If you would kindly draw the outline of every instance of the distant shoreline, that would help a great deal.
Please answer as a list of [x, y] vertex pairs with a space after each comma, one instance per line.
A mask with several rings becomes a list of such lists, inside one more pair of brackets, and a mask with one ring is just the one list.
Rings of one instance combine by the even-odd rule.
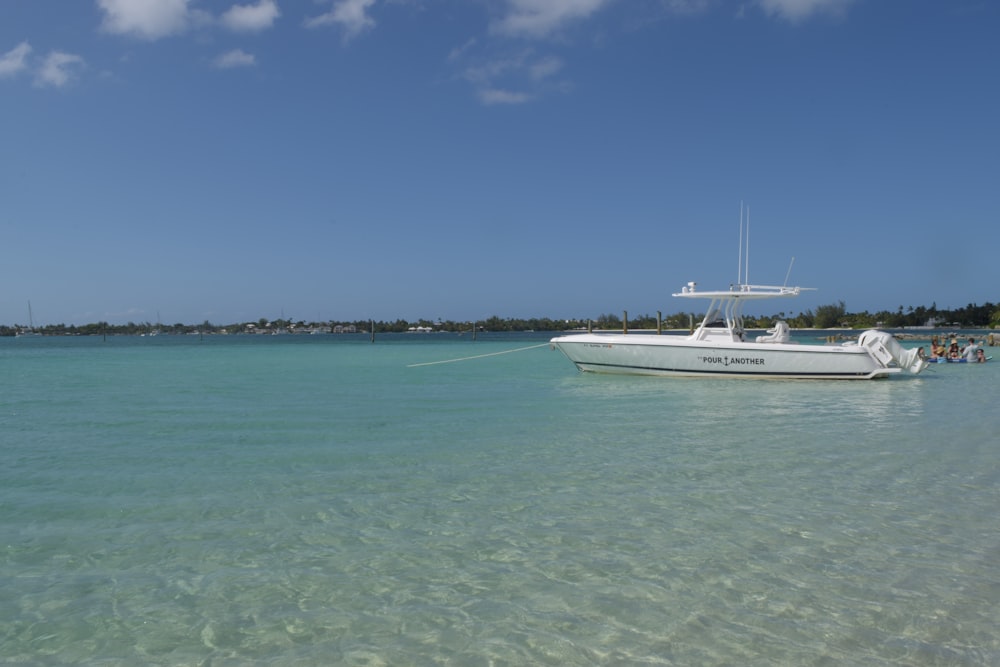
[[[704, 312], [677, 312], [665, 315], [658, 311], [630, 315], [626, 309], [617, 313], [606, 313], [593, 317], [558, 318], [544, 317], [502, 317], [494, 315], [473, 320], [435, 319], [420, 318], [412, 322], [401, 318], [377, 321], [373, 318], [346, 320], [331, 319], [308, 322], [283, 316], [276, 319], [261, 318], [221, 324], [205, 321], [196, 324], [166, 323], [161, 320], [111, 324], [105, 320], [81, 325], [51, 324], [39, 326], [29, 320], [28, 324], [0, 325], [0, 336], [59, 335], [100, 335], [219, 334], [266, 335], [330, 333], [342, 334], [421, 333], [449, 332], [470, 333], [482, 331], [529, 332], [563, 332], [584, 330], [623, 331], [690, 331], [704, 316]], [[767, 330], [778, 320], [784, 320], [794, 331], [823, 331], [834, 335], [840, 332], [879, 329], [916, 335], [969, 330], [984, 330], [1000, 325], [1000, 306], [989, 302], [956, 309], [941, 309], [923, 306], [906, 310], [851, 313], [841, 302], [794, 314], [783, 312], [754, 316], [743, 314], [743, 327], [748, 330]]]
[[[40, 331], [17, 333], [13, 330], [0, 332], [0, 338], [74, 338], [102, 336], [148, 338], [164, 337], [201, 336], [223, 337], [227, 336], [250, 337], [299, 337], [319, 334], [334, 337], [357, 336], [372, 336], [371, 330], [335, 331], [331, 330], [233, 331], [222, 328], [215, 330], [159, 331], [154, 333], [120, 331], [117, 327], [108, 327], [106, 331], [68, 332]], [[985, 338], [995, 332], [993, 328], [969, 326], [928, 329], [924, 327], [869, 327], [892, 333], [899, 340], [919, 342], [929, 342], [935, 338], [963, 338], [972, 337]], [[866, 329], [842, 327], [820, 328], [812, 327], [792, 328], [792, 332], [817, 334], [817, 338], [826, 338], [828, 342], [846, 341], [855, 339]], [[566, 329], [490, 329], [479, 326], [474, 333], [487, 334], [570, 335], [589, 332], [585, 326]], [[375, 335], [437, 336], [448, 335], [473, 337], [472, 329], [443, 329], [390, 331], [376, 329]], [[656, 328], [636, 328], [628, 327], [626, 334], [642, 335], [657, 334]], [[622, 334], [622, 328], [604, 328], [592, 327], [588, 330], [597, 334]], [[665, 335], [684, 335], [690, 332], [690, 328], [663, 328], [659, 331]], [[747, 332], [765, 332], [767, 327], [746, 327]], [[1000, 334], [997, 334], [997, 344], [1000, 344]]]

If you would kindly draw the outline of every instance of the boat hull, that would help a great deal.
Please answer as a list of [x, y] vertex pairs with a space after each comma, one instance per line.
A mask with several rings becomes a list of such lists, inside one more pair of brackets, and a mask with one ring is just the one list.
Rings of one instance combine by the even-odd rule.
[[634, 375], [807, 379], [874, 379], [902, 372], [900, 368], [883, 366], [862, 347], [855, 345], [824, 346], [792, 343], [720, 342], [695, 341], [670, 335], [581, 334], [553, 338], [551, 343], [565, 354], [581, 371]]

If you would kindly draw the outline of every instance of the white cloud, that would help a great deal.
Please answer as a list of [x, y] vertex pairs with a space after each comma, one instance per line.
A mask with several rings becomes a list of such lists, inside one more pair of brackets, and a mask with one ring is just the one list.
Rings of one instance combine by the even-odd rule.
[[663, 5], [671, 13], [684, 16], [693, 15], [705, 12], [710, 9], [711, 0], [663, 0]]
[[611, 0], [507, 0], [508, 13], [490, 27], [495, 32], [506, 36], [543, 37], [556, 31], [571, 21], [586, 18], [609, 4]]
[[28, 42], [24, 41], [19, 44], [11, 50], [4, 54], [0, 55], [0, 78], [13, 76], [27, 68], [26, 60], [32, 49]]
[[234, 49], [217, 57], [213, 62], [214, 66], [221, 69], [227, 69], [241, 67], [252, 66], [256, 64], [255, 56], [245, 52], [241, 49]]
[[221, 21], [224, 26], [233, 31], [248, 32], [260, 31], [270, 28], [281, 14], [275, 0], [259, 0], [255, 5], [234, 5], [221, 16]]
[[478, 41], [475, 37], [469, 39], [462, 45], [452, 49], [447, 57], [448, 61], [453, 62], [461, 59], [467, 53], [477, 45]]
[[526, 50], [504, 57], [494, 58], [477, 65], [467, 66], [462, 76], [470, 82], [475, 84], [486, 85], [498, 78], [514, 72], [526, 70], [526, 63], [532, 54], [531, 50]]
[[537, 61], [530, 65], [528, 69], [531, 78], [536, 81], [549, 78], [559, 72], [563, 67], [563, 63], [561, 59], [553, 56], [548, 56]]
[[49, 86], [54, 87], [61, 87], [68, 84], [75, 76], [75, 67], [84, 65], [84, 60], [80, 56], [56, 51], [52, 51], [44, 60], [35, 77], [35, 85], [41, 87]]
[[189, 0], [97, 0], [98, 7], [105, 13], [102, 27], [105, 31], [116, 34], [129, 34], [145, 39], [154, 40], [184, 31], [193, 19], [188, 7]]
[[825, 13], [838, 16], [844, 13], [848, 6], [855, 0], [759, 0], [760, 5], [767, 14], [787, 20], [794, 23], [804, 20], [816, 14]]
[[522, 104], [532, 99], [528, 94], [500, 89], [493, 88], [489, 88], [478, 91], [478, 96], [481, 102], [486, 105], [507, 104]]
[[306, 21], [306, 26], [311, 28], [332, 25], [339, 25], [345, 32], [345, 38], [351, 38], [370, 28], [374, 27], [375, 21], [367, 14], [367, 10], [374, 4], [375, 0], [334, 0], [333, 5], [329, 12], [310, 19]]
[[538, 56], [532, 48], [526, 48], [517, 52], [495, 57], [465, 66], [460, 76], [475, 88], [478, 99], [486, 105], [527, 103], [551, 92], [565, 92], [572, 88], [567, 82], [558, 80], [557, 75], [563, 70], [564, 64], [560, 58], [553, 56]]

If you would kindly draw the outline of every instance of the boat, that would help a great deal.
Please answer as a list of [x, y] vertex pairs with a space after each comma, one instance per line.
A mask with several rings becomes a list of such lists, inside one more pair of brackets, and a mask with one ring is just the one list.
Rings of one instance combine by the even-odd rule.
[[582, 371], [619, 374], [694, 377], [780, 378], [793, 379], [878, 379], [905, 372], [917, 375], [928, 366], [919, 349], [906, 349], [889, 333], [876, 329], [864, 331], [856, 341], [819, 345], [793, 341], [787, 322], [780, 320], [764, 334], [748, 339], [743, 320], [743, 308], [747, 301], [796, 297], [809, 288], [787, 286], [794, 258], [782, 286], [751, 284], [749, 277], [749, 206], [744, 229], [744, 208], [741, 201], [737, 279], [727, 290], [700, 291], [695, 282], [690, 282], [672, 296], [684, 299], [708, 299], [710, 304], [700, 324], [689, 336], [650, 334], [587, 333], [555, 337], [549, 341]]
[[26, 329], [22, 327], [16, 331], [15, 336], [17, 338], [42, 336], [42, 334], [36, 330], [33, 321], [33, 315], [30, 301], [28, 301], [29, 327]]
[[903, 373], [919, 374], [927, 365], [917, 349], [906, 349], [889, 333], [875, 329], [864, 331], [855, 341], [824, 345], [792, 341], [787, 322], [779, 321], [765, 334], [749, 339], [745, 330], [742, 312], [747, 301], [796, 297], [807, 288], [743, 284], [732, 285], [728, 290], [701, 291], [690, 281], [675, 297], [686, 299], [709, 299], [710, 304], [699, 326], [688, 336], [666, 334], [586, 333], [554, 337], [549, 341], [583, 372], [664, 376], [809, 379], [876, 379]]

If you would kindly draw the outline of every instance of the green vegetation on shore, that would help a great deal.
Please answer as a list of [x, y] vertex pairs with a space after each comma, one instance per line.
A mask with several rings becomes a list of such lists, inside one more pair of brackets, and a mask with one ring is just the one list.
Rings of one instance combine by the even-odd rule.
[[[510, 318], [491, 317], [474, 323], [468, 322], [419, 320], [413, 322], [401, 319], [393, 321], [316, 322], [294, 321], [290, 319], [236, 323], [221, 325], [212, 323], [163, 325], [146, 322], [115, 325], [103, 322], [80, 325], [52, 324], [34, 328], [34, 332], [46, 335], [151, 335], [156, 333], [171, 334], [260, 334], [324, 332], [328, 331], [369, 332], [373, 323], [375, 333], [401, 333], [417, 329], [454, 332], [471, 331], [474, 325], [480, 331], [562, 331], [585, 328], [591, 325], [594, 329], [621, 330], [623, 325], [623, 315], [604, 314], [594, 319]], [[783, 312], [761, 317], [744, 316], [747, 328], [768, 328], [778, 319], [784, 319], [793, 328], [840, 328], [863, 329], [875, 327], [902, 328], [925, 326], [929, 324], [944, 328], [992, 328], [1000, 326], [1000, 305], [989, 303], [950, 310], [922, 307], [904, 309], [901, 305], [897, 311], [848, 313], [843, 302], [795, 314]], [[664, 329], [685, 329], [701, 319], [702, 313], [677, 313], [661, 317]], [[656, 315], [628, 316], [629, 329], [655, 329], [657, 325]], [[0, 336], [13, 336], [29, 328], [16, 324], [11, 326], [0, 325]]]

